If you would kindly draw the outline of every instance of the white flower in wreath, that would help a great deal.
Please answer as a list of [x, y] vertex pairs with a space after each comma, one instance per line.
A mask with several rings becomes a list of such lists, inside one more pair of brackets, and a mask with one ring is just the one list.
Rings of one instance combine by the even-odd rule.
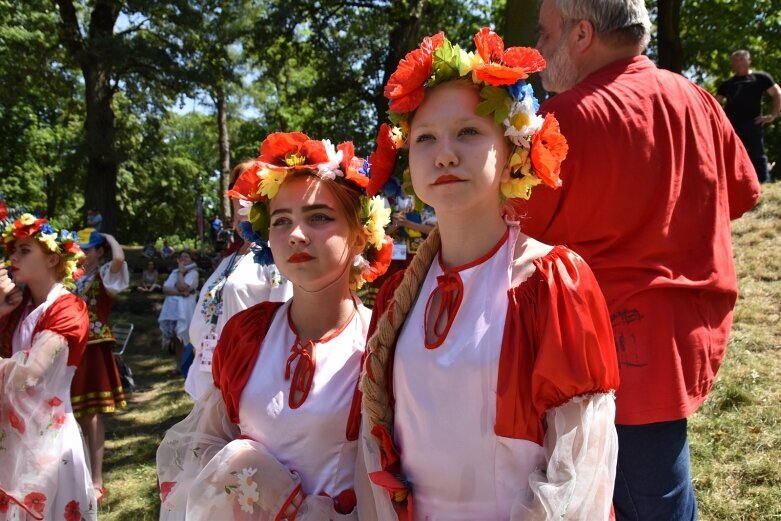
[[539, 130], [545, 119], [537, 114], [534, 105], [534, 98], [530, 96], [526, 96], [523, 100], [513, 103], [507, 118], [503, 121], [506, 128], [505, 134], [513, 144], [527, 148], [531, 147], [529, 140], [533, 134]]
[[243, 216], [248, 218], [250, 214], [251, 209], [254, 203], [250, 201], [239, 199], [239, 203], [241, 207], [238, 211], [239, 215]]
[[338, 176], [343, 178], [344, 174], [339, 167], [343, 159], [343, 150], [337, 150], [330, 140], [322, 140], [328, 159], [326, 163], [318, 165], [318, 176], [327, 180], [333, 180]]

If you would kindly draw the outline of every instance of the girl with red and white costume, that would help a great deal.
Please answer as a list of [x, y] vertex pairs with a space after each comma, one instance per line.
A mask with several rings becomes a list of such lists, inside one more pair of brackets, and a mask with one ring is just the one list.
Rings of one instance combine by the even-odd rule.
[[354, 402], [370, 315], [351, 290], [381, 274], [389, 263], [391, 246], [382, 233], [390, 214], [382, 208], [381, 201], [364, 197], [370, 181], [364, 160], [354, 157], [351, 143], [333, 147], [330, 142], [311, 140], [302, 133], [272, 134], [263, 142], [257, 163], [242, 174], [229, 194], [252, 203], [253, 228], [268, 240], [277, 268], [293, 284], [293, 296], [287, 303], [263, 302], [238, 313], [225, 324], [213, 356], [213, 385], [196, 404], [191, 414], [167, 433], [157, 453], [157, 463], [162, 499], [161, 518], [211, 519], [298, 520], [357, 519], [353, 486], [357, 448], [359, 402]]
[[25, 213], [2, 231], [3, 245], [10, 262], [10, 269], [0, 265], [0, 520], [27, 520], [96, 519], [97, 503], [78, 425], [74, 417], [70, 397], [71, 382], [87, 345], [89, 322], [86, 304], [67, 290], [79, 270], [77, 264], [84, 256], [78, 246], [76, 233], [56, 230], [45, 220]]
[[618, 369], [608, 311], [592, 273], [581, 258], [563, 246], [548, 246], [530, 238], [505, 214], [501, 197], [528, 197], [532, 187], [543, 182], [557, 187], [560, 163], [566, 154], [566, 143], [554, 119], [536, 117], [536, 100], [523, 79], [545, 65], [535, 50], [504, 47], [499, 36], [485, 28], [475, 36], [478, 54], [466, 53], [440, 35], [427, 39], [403, 60], [385, 90], [397, 127], [381, 129], [377, 156], [389, 159], [382, 168], [392, 168], [396, 149], [405, 143], [409, 150], [409, 168], [416, 195], [436, 210], [438, 223], [408, 269], [388, 280], [377, 296], [361, 389], [363, 393], [362, 443], [356, 485], [360, 518], [381, 520], [516, 521], [553, 519], [596, 521], [610, 518], [617, 450], [614, 417]]

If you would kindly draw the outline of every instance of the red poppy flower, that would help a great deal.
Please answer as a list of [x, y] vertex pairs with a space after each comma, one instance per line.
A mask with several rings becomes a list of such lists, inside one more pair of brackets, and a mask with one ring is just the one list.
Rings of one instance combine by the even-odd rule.
[[265, 200], [265, 197], [259, 194], [260, 179], [257, 174], [261, 166], [257, 161], [251, 166], [243, 171], [236, 180], [232, 189], [227, 191], [226, 194], [231, 197], [244, 200], [255, 201]]
[[12, 427], [17, 430], [20, 434], [24, 434], [26, 429], [24, 421], [16, 415], [14, 411], [9, 409], [8, 414], [9, 421]]
[[31, 492], [25, 496], [23, 502], [24, 506], [30, 510], [39, 514], [43, 514], [44, 513], [46, 497], [43, 493], [37, 492]]
[[10, 499], [8, 495], [6, 494], [1, 490], [0, 491], [0, 513], [6, 513], [8, 510], [10, 503]]
[[541, 71], [545, 66], [545, 62], [539, 52], [534, 49], [526, 47], [512, 47], [505, 50], [501, 37], [487, 27], [483, 27], [475, 36], [474, 40], [478, 53], [485, 63], [476, 67], [474, 71], [477, 78], [493, 86], [512, 85], [523, 79], [527, 78], [531, 73]]
[[370, 172], [371, 177], [367, 189], [367, 196], [372, 197], [378, 193], [388, 180], [393, 172], [397, 156], [397, 150], [394, 142], [391, 136], [391, 127], [387, 124], [383, 123], [380, 128], [376, 141], [377, 145], [375, 151], [369, 156]]
[[63, 246], [66, 253], [73, 254], [77, 254], [81, 252], [81, 250], [77, 243], [75, 241], [71, 241], [69, 242], [65, 242]]
[[52, 407], [58, 407], [63, 403], [62, 400], [55, 396], [48, 400], [47, 403]]
[[66, 521], [81, 521], [82, 517], [79, 502], [75, 500], [73, 500], [66, 504], [64, 515]]
[[367, 282], [372, 282], [382, 275], [386, 272], [392, 260], [393, 238], [385, 234], [380, 251], [373, 247], [367, 248], [366, 259], [370, 266], [361, 273], [362, 278]]
[[555, 188], [561, 185], [559, 177], [562, 162], [566, 157], [568, 150], [566, 138], [561, 134], [558, 121], [551, 113], [547, 114], [541, 127], [534, 135], [532, 139], [531, 152], [532, 167], [536, 175], [547, 185]]
[[322, 140], [308, 140], [303, 143], [298, 153], [304, 158], [304, 163], [300, 165], [295, 165], [295, 166], [307, 168], [315, 164], [328, 162], [328, 155]]
[[7, 207], [4, 201], [0, 200], [0, 220], [6, 219], [8, 214]]
[[60, 412], [53, 414], [52, 420], [52, 424], [54, 428], [61, 428], [65, 421], [65, 414], [61, 412]]
[[343, 157], [340, 165], [345, 175], [345, 179], [356, 185], [364, 191], [369, 184], [369, 178], [362, 173], [363, 163], [363, 159], [355, 156], [354, 146], [352, 142], [344, 142], [337, 146], [338, 150], [342, 151]]
[[160, 485], [161, 497], [163, 502], [165, 502], [167, 497], [176, 484], [176, 482], [162, 482]]
[[298, 132], [286, 133], [278, 132], [271, 134], [261, 143], [259, 161], [280, 166], [288, 166], [285, 159], [293, 154], [299, 153], [302, 145], [310, 139], [306, 134]]
[[391, 76], [384, 90], [384, 96], [390, 100], [389, 106], [391, 111], [398, 113], [404, 113], [413, 111], [419, 106], [425, 96], [425, 84], [431, 75], [432, 61], [433, 52], [444, 42], [445, 34], [441, 32], [431, 37], [425, 37], [419, 48], [408, 53], [400, 62], [396, 70]]

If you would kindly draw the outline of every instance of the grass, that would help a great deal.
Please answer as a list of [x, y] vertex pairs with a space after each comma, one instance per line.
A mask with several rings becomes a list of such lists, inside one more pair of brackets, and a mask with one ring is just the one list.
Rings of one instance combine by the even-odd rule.
[[[781, 182], [764, 186], [762, 199], [754, 210], [733, 224], [733, 245], [741, 293], [737, 305], [728, 352], [711, 396], [689, 422], [693, 472], [702, 521], [761, 521], [781, 519], [781, 354]], [[125, 292], [115, 306], [114, 319], [135, 322], [136, 328], [125, 358], [133, 370], [139, 390], [130, 397], [128, 411], [108, 418], [104, 472], [109, 494], [101, 516], [102, 521], [158, 519], [159, 500], [156, 484], [155, 451], [166, 429], [183, 418], [192, 406], [182, 389], [182, 380], [166, 376], [175, 367], [172, 356], [161, 350], [155, 310], [163, 296]], [[128, 258], [132, 266], [141, 267], [139, 249], [128, 248]]]

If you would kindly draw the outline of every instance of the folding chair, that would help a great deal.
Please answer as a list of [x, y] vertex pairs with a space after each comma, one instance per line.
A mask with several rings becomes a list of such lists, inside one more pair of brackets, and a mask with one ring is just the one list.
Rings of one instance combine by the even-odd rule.
[[124, 391], [128, 392], [132, 392], [136, 387], [132, 373], [130, 368], [125, 361], [123, 357], [129, 343], [130, 338], [134, 329], [134, 323], [117, 322], [110, 327], [119, 350], [114, 352], [114, 354]]

